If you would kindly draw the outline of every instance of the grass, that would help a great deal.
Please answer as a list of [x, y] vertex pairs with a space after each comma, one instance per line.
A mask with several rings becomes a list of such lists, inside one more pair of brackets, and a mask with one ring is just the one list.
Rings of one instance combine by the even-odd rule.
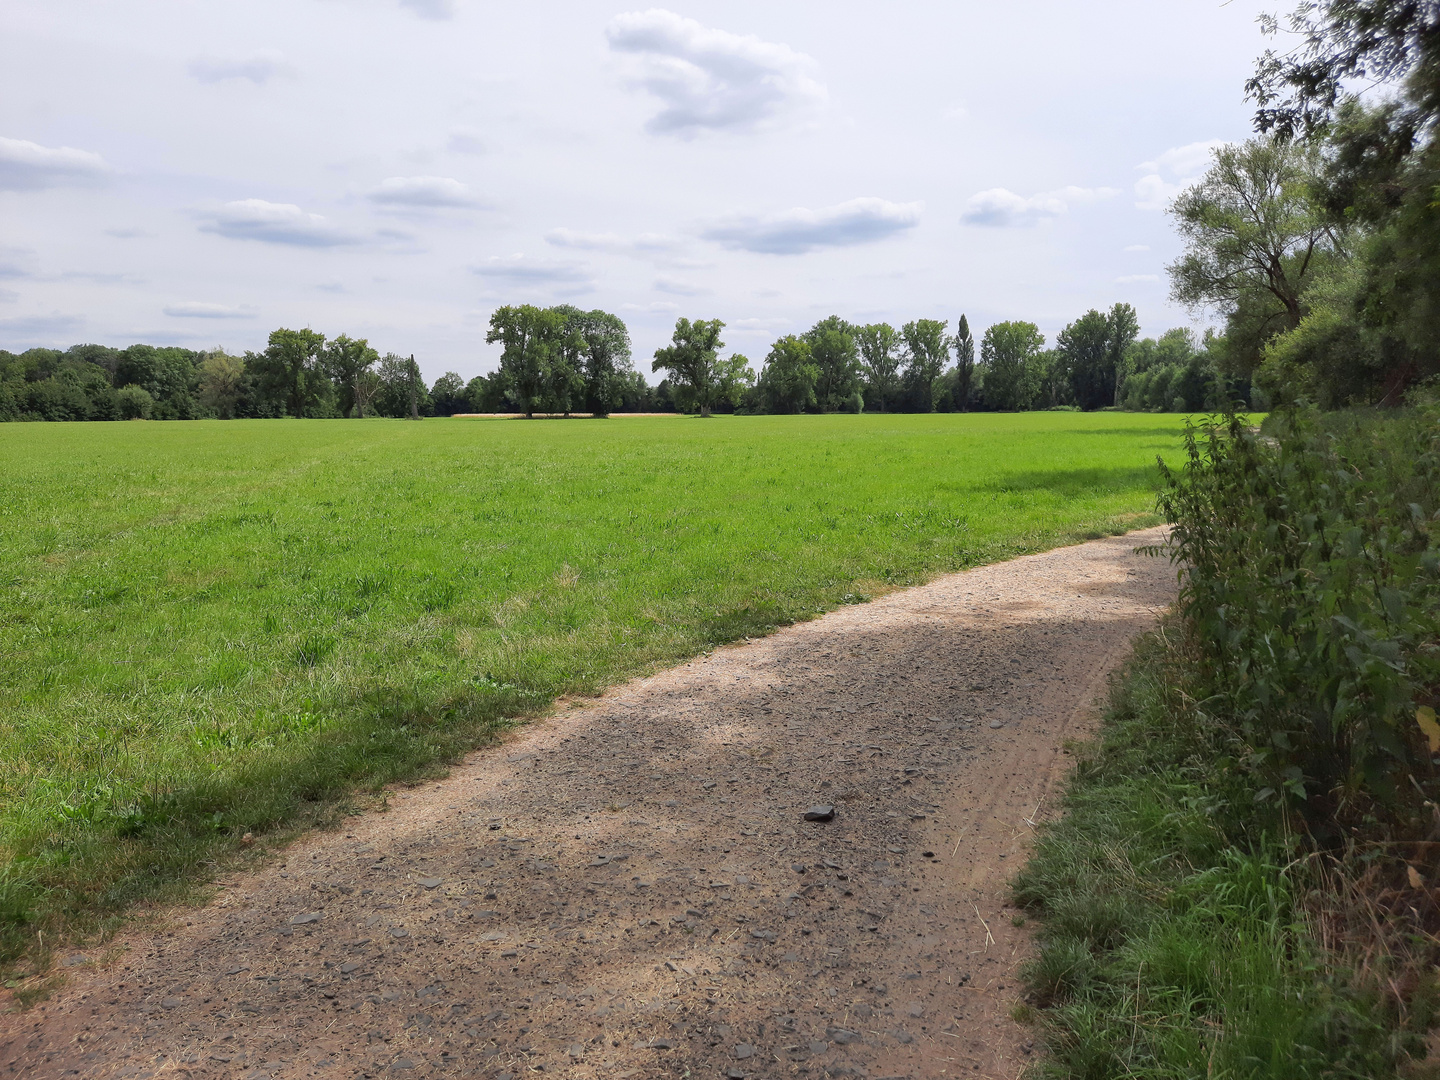
[[1082, 753], [1067, 796], [1067, 815], [1046, 830], [1031, 861], [1014, 882], [1015, 901], [1041, 916], [1040, 951], [1026, 977], [1050, 1052], [1033, 1075], [1071, 1080], [1206, 1078], [1233, 1080], [1392, 1077], [1424, 1054], [1420, 1038], [1433, 1012], [1425, 992], [1414, 996], [1403, 1018], [1377, 981], [1359, 978], [1320, 944], [1313, 890], [1324, 888], [1285, 840], [1279, 815], [1258, 806], [1235, 771], [1217, 768], [1213, 739], [1184, 690], [1191, 680], [1187, 660], [1159, 634], [1143, 641], [1136, 658], [1117, 683], [1100, 739]]
[[710, 648], [943, 572], [1153, 523], [1155, 456], [1179, 450], [1179, 417], [1058, 414], [624, 419], [606, 422], [314, 421], [0, 425], [0, 960], [43, 963], [42, 937], [92, 930], [140, 898], [169, 895], [234, 850], [244, 834], [296, 828], [343, 810], [349, 793], [433, 772], [513, 718], [537, 714], [559, 695], [584, 694]]

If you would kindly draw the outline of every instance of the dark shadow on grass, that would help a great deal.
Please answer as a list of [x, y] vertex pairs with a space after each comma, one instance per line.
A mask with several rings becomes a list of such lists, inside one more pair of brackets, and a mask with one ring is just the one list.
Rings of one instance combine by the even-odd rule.
[[1161, 477], [1153, 464], [1129, 467], [1060, 469], [1017, 472], [999, 477], [969, 489], [978, 493], [1007, 494], [1035, 491], [1051, 491], [1068, 498], [1074, 498], [1100, 491], [1120, 492], [1159, 487]]

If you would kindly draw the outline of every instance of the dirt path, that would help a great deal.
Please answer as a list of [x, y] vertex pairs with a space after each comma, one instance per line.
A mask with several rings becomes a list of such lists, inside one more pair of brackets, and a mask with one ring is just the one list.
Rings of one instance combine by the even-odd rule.
[[[725, 649], [530, 726], [501, 747], [476, 753], [445, 782], [396, 794], [391, 812], [354, 819], [350, 832], [313, 835], [159, 932], [131, 935], [120, 958], [102, 967], [75, 955], [69, 985], [44, 1004], [0, 1017], [0, 1069], [23, 1076], [370, 1077], [781, 1077], [1015, 1077], [1030, 1057], [1029, 1032], [1009, 1019], [1027, 932], [1014, 927], [1005, 894], [1038, 810], [1063, 773], [1062, 740], [1085, 722], [1107, 673], [1175, 592], [1168, 562], [1132, 553], [1160, 536], [1155, 529], [972, 570]], [[834, 805], [833, 821], [801, 820], [814, 804]]]

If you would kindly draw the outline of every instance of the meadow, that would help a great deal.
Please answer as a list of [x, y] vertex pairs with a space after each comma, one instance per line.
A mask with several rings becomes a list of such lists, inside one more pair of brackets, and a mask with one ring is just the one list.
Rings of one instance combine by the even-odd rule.
[[430, 775], [507, 723], [700, 652], [945, 572], [1155, 523], [1156, 455], [1178, 456], [1182, 419], [1166, 415], [1056, 413], [612, 419], [608, 421], [280, 421], [0, 425], [0, 948], [6, 958], [43, 956], [44, 935], [93, 931], [140, 898], [173, 895], [250, 839], [332, 819], [387, 782]]

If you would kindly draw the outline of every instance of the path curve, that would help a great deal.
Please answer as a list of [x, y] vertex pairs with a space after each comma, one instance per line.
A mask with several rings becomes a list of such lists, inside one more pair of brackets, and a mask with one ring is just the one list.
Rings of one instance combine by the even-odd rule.
[[[0, 1015], [0, 1071], [34, 1077], [540, 1077], [1015, 1077], [1030, 1057], [1032, 1033], [1009, 1019], [1028, 931], [1013, 926], [1004, 888], [1064, 770], [1063, 741], [1090, 721], [1106, 675], [1175, 595], [1174, 569], [1133, 549], [1160, 540], [1158, 528], [977, 568], [721, 650], [530, 725], [498, 747], [475, 752], [442, 783], [396, 792], [391, 811], [353, 819], [346, 832], [313, 834], [160, 929], [130, 933], [117, 960], [71, 956], [67, 986], [31, 1010]], [[833, 821], [804, 822], [803, 813], [817, 803], [835, 806]]]

